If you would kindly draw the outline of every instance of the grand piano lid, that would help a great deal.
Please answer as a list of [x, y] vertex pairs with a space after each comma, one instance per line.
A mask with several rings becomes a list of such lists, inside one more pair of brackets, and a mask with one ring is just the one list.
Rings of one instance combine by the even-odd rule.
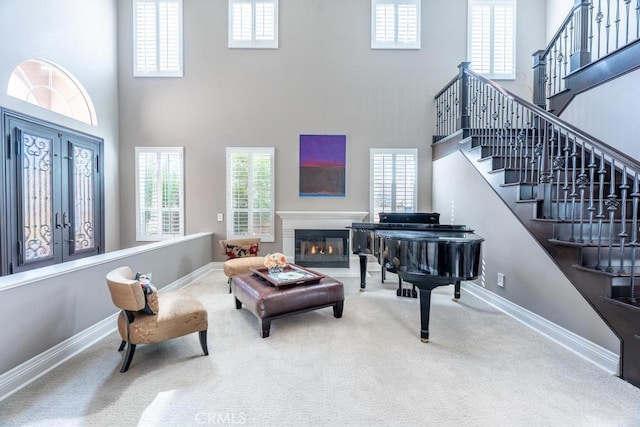
[[471, 230], [449, 229], [434, 231], [436, 230], [377, 230], [378, 236], [389, 239], [413, 241], [447, 241], [463, 243], [480, 242], [484, 241], [485, 239], [477, 235]]
[[408, 230], [427, 231], [432, 230], [437, 232], [446, 231], [474, 232], [474, 230], [468, 228], [464, 225], [434, 224], [412, 223], [352, 223], [352, 225], [345, 227], [358, 231], [380, 231], [387, 230], [410, 231]]

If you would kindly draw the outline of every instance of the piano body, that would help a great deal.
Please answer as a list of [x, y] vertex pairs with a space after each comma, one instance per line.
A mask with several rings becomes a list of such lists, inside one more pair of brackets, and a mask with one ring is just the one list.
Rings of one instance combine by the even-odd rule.
[[[439, 213], [411, 213], [381, 212], [379, 215], [379, 223], [354, 223], [350, 227], [353, 231], [351, 236], [352, 248], [353, 253], [359, 255], [361, 282], [361, 292], [366, 288], [366, 272], [368, 255], [373, 255], [381, 266], [381, 279], [384, 284], [386, 277], [386, 270], [396, 274], [394, 266], [388, 261], [387, 252], [384, 247], [384, 243], [376, 233], [379, 230], [418, 230], [433, 229], [439, 225]], [[397, 293], [398, 296], [410, 296], [417, 297], [416, 290], [402, 289], [402, 280], [399, 276], [399, 281]]]
[[427, 343], [429, 336], [429, 322], [431, 291], [437, 287], [451, 284], [455, 285], [455, 300], [460, 297], [460, 281], [477, 279], [480, 262], [481, 244], [484, 239], [462, 225], [458, 225], [392, 223], [382, 224], [353, 223], [351, 227], [353, 233], [352, 251], [360, 256], [361, 280], [361, 291], [365, 289], [367, 253], [372, 253], [377, 256], [379, 262], [392, 266], [399, 278], [419, 288], [421, 317], [421, 340]]

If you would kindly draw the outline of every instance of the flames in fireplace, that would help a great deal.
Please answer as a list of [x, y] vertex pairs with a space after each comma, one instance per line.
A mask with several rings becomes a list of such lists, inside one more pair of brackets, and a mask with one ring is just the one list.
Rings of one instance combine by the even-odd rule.
[[[325, 253], [324, 245], [320, 245], [312, 244], [309, 253], [311, 255], [319, 254], [320, 255], [324, 255]], [[326, 248], [326, 253], [330, 255], [334, 253], [334, 249], [333, 245], [328, 245], [327, 250]]]

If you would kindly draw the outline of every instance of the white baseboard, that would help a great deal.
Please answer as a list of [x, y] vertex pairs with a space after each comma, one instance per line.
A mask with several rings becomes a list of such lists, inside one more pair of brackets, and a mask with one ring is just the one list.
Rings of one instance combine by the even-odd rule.
[[[118, 312], [60, 343], [44, 352], [30, 359], [0, 376], [0, 402], [76, 355], [93, 345], [117, 329], [117, 320]], [[163, 292], [168, 290], [182, 288], [215, 268], [215, 263], [209, 263], [162, 288], [159, 292]]]
[[0, 401], [1, 401], [47, 373], [79, 353], [88, 348], [109, 334], [113, 332], [116, 328], [117, 317], [119, 313], [116, 313], [90, 327], [16, 367], [8, 371], [0, 376]]
[[598, 345], [566, 329], [495, 294], [471, 282], [462, 282], [461, 287], [464, 291], [482, 300], [501, 311], [561, 345], [576, 354], [582, 357], [605, 371], [614, 375], [619, 375], [619, 356], [613, 352]]

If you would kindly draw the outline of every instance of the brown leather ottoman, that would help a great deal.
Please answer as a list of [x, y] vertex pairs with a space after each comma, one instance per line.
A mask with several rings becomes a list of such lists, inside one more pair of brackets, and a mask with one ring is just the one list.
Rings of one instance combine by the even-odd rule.
[[232, 292], [235, 297], [236, 308], [240, 309], [243, 305], [257, 317], [262, 338], [269, 337], [271, 320], [278, 318], [331, 306], [333, 307], [334, 317], [338, 318], [342, 317], [344, 296], [343, 283], [331, 277], [323, 277], [319, 282], [311, 284], [303, 284], [284, 287], [276, 287], [252, 273], [248, 273], [233, 277], [231, 284]]

